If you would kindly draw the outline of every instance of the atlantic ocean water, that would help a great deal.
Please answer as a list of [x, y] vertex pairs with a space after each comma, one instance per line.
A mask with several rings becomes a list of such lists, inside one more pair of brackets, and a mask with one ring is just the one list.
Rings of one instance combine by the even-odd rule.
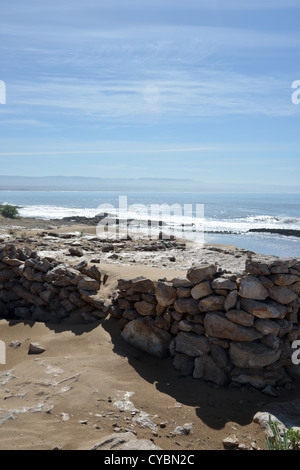
[[[126, 193], [98, 191], [0, 191], [0, 203], [6, 203], [20, 206], [19, 212], [22, 217], [33, 217], [41, 219], [61, 219], [65, 217], [93, 217], [103, 211], [105, 206], [110, 213], [114, 213], [121, 217], [120, 210], [120, 198], [127, 199], [127, 216], [140, 220], [159, 217], [152, 208], [156, 206], [166, 205], [170, 208], [172, 223], [179, 229], [184, 223], [187, 239], [189, 231], [186, 227], [191, 227], [197, 215], [197, 207], [203, 207], [203, 221], [204, 239], [205, 243], [211, 243], [230, 244], [259, 253], [285, 257], [300, 257], [300, 194], [280, 194], [210, 193], [130, 192]], [[281, 230], [288, 231], [289, 235], [282, 235]], [[147, 209], [144, 215], [141, 210], [141, 206]], [[186, 212], [186, 208], [192, 208], [192, 212]]]

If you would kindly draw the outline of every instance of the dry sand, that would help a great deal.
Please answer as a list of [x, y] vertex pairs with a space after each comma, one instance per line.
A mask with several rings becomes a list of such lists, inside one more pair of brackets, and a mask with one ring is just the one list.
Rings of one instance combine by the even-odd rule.
[[[120, 328], [117, 321], [112, 318], [84, 325], [81, 319], [72, 318], [58, 325], [0, 320], [0, 338], [6, 344], [6, 364], [0, 365], [0, 450], [14, 449], [43, 450], [58, 448], [65, 450], [90, 449], [105, 436], [127, 430], [135, 432], [138, 438], [152, 439], [154, 443], [164, 450], [223, 450], [223, 438], [235, 436], [250, 449], [253, 442], [260, 449], [265, 449], [264, 436], [258, 424], [253, 423], [253, 417], [266, 403], [291, 400], [299, 396], [299, 385], [293, 391], [281, 390], [279, 397], [270, 397], [251, 387], [218, 387], [190, 377], [180, 377], [172, 364], [172, 359], [155, 359], [131, 347], [120, 336]], [[187, 271], [179, 259], [175, 262], [167, 262], [168, 254], [164, 253], [147, 259], [148, 253], [133, 253], [126, 259], [109, 260], [107, 255], [101, 254], [99, 269], [109, 275], [105, 289], [108, 296], [115, 290], [117, 279], [142, 275], [156, 280], [165, 276], [168, 280]], [[203, 255], [220, 260], [224, 256], [240, 264], [243, 252], [229, 247], [208, 247]], [[41, 355], [28, 355], [29, 342], [37, 342], [46, 349]], [[175, 434], [175, 428], [192, 422], [192, 431], [187, 435]], [[188, 250], [180, 255], [190, 262], [196, 254]], [[73, 231], [82, 227], [56, 227], [56, 231]], [[14, 348], [8, 345], [16, 339], [22, 344]], [[6, 238], [7, 222], [2, 224], [2, 235]], [[14, 228], [13, 238], [25, 228]], [[85, 233], [94, 233], [92, 228], [85, 227]], [[57, 253], [63, 256], [61, 244]], [[165, 256], [163, 268], [161, 256]], [[32, 224], [27, 230], [34, 229]], [[33, 231], [26, 235], [35, 235]]]

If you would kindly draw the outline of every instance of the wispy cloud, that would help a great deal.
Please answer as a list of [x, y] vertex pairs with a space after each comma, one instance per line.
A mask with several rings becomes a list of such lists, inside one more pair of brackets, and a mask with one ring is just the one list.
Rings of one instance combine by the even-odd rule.
[[30, 107], [38, 107], [41, 112], [51, 108], [75, 115], [81, 112], [79, 119], [84, 116], [132, 120], [155, 113], [163, 120], [178, 120], [193, 116], [252, 115], [286, 116], [295, 114], [298, 110], [291, 104], [290, 95], [290, 83], [282, 78], [274, 78], [266, 76], [252, 77], [232, 72], [199, 70], [195, 73], [170, 72], [161, 70], [159, 78], [157, 72], [153, 72], [149, 81], [145, 80], [144, 76], [138, 77], [133, 81], [129, 78], [97, 81], [88, 78], [84, 80], [73, 78], [55, 78], [30, 82], [14, 82], [10, 84], [10, 100], [13, 106]]

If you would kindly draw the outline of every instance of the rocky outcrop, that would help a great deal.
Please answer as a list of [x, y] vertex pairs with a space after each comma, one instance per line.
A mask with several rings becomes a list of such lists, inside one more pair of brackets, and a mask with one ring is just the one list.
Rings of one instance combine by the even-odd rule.
[[138, 439], [134, 433], [130, 432], [124, 432], [126, 433], [112, 434], [105, 437], [99, 442], [89, 450], [95, 451], [104, 450], [112, 450], [116, 451], [121, 450], [163, 450], [154, 444], [151, 440], [145, 439]]
[[101, 273], [96, 266], [89, 266], [84, 260], [74, 266], [66, 263], [61, 263], [50, 257], [40, 258], [37, 253], [29, 248], [19, 249], [12, 243], [0, 245], [0, 316], [3, 318], [29, 320], [47, 322], [58, 322], [67, 317], [74, 314], [79, 314], [84, 322], [95, 321], [100, 318], [104, 318], [108, 313], [111, 305], [107, 300], [101, 297]]
[[190, 375], [197, 379], [203, 379], [222, 385], [232, 382], [239, 384], [250, 384], [258, 388], [280, 385], [289, 387], [295, 377], [292, 372], [291, 361], [293, 351], [291, 345], [299, 336], [299, 307], [300, 263], [298, 259], [293, 260], [249, 258], [246, 263], [244, 273], [230, 273], [214, 265], [195, 265], [188, 270], [186, 277], [155, 282], [149, 279], [143, 278], [128, 280], [119, 280], [118, 291], [112, 313], [120, 322], [123, 338], [139, 349], [157, 357], [171, 356], [175, 368], [183, 375]]

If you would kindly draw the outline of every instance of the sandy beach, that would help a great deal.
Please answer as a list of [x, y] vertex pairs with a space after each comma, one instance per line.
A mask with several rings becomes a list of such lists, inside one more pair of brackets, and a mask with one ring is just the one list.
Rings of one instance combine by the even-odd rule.
[[[60, 449], [89, 450], [107, 435], [131, 431], [140, 439], [148, 439], [164, 450], [222, 450], [224, 438], [237, 438], [242, 449], [265, 449], [265, 436], [259, 425], [253, 422], [253, 416], [267, 404], [296, 399], [299, 395], [299, 384], [292, 390], [281, 389], [278, 397], [270, 397], [251, 386], [221, 387], [180, 375], [173, 367], [171, 358], [156, 359], [133, 348], [121, 338], [119, 323], [108, 315], [106, 319], [84, 324], [80, 318], [69, 317], [59, 324], [0, 320], [0, 338], [6, 344], [6, 364], [0, 365], [0, 449], [24, 449], [37, 450]], [[20, 247], [29, 246], [41, 255], [75, 264], [84, 258], [109, 277], [105, 286], [105, 296], [110, 297], [116, 289], [118, 279], [145, 276], [154, 280], [169, 279], [183, 275], [195, 260], [202, 262], [214, 262], [232, 272], [242, 272], [249, 252], [232, 246], [210, 245], [199, 246], [181, 241], [153, 241], [140, 239], [100, 241], [96, 236], [95, 227], [87, 225], [65, 225], [56, 221], [41, 221], [26, 219], [10, 221], [0, 218], [0, 242], [12, 241]], [[27, 354], [30, 342], [38, 342], [45, 350], [41, 355]], [[70, 247], [80, 250], [77, 255], [70, 255]], [[18, 347], [9, 346], [14, 341], [19, 341]], [[179, 433], [180, 428], [189, 430]]]

